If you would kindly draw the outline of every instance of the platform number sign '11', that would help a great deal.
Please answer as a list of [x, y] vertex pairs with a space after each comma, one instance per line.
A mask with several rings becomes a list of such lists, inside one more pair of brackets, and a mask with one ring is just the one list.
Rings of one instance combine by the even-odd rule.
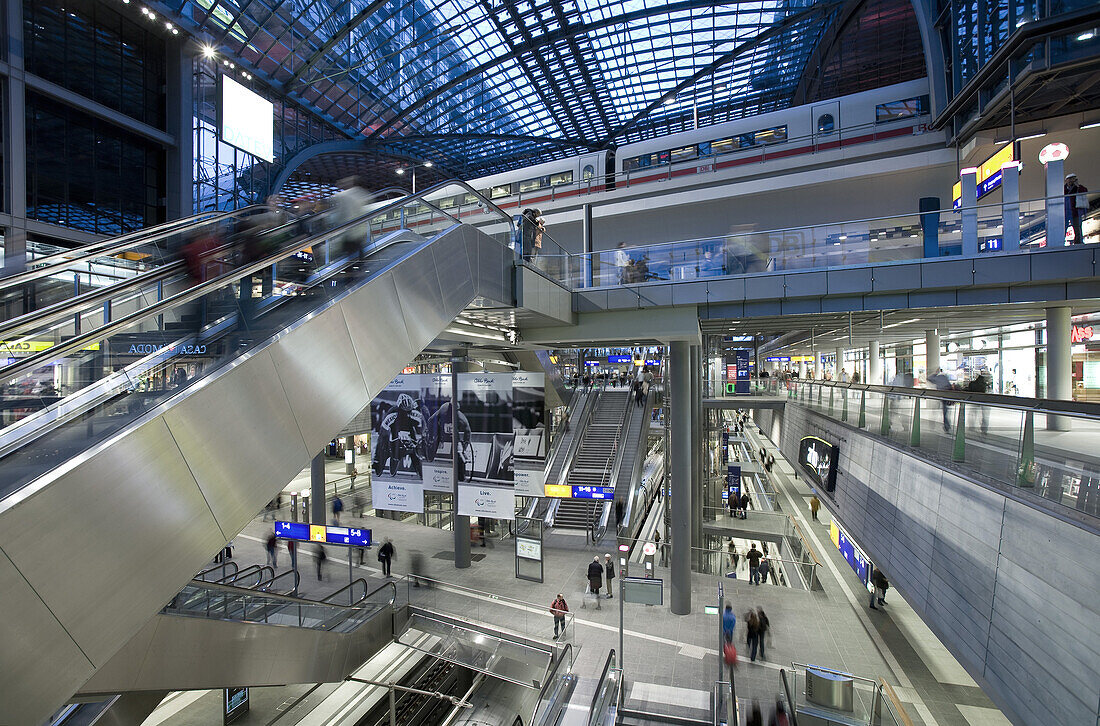
[[275, 526], [275, 533], [277, 538], [305, 542], [317, 542], [327, 544], [366, 547], [371, 546], [371, 540], [372, 530], [367, 529], [320, 525], [297, 522], [276, 521]]

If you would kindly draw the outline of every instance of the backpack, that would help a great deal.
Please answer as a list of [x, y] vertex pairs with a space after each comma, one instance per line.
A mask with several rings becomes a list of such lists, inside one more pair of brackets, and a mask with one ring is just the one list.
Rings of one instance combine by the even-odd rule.
[[731, 666], [735, 666], [737, 662], [737, 651], [734, 643], [730, 641], [726, 641], [723, 646], [723, 658], [725, 663]]

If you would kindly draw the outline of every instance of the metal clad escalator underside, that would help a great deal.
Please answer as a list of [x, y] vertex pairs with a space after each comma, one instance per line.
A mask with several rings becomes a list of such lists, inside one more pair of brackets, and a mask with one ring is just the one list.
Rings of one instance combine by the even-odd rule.
[[259, 344], [99, 443], [71, 458], [0, 502], [0, 607], [6, 616], [0, 630], [0, 723], [34, 723], [63, 702], [132, 638], [229, 537], [233, 537], [316, 452], [476, 297], [511, 305], [511, 251], [469, 225], [454, 225], [343, 296], [320, 306], [269, 341]]

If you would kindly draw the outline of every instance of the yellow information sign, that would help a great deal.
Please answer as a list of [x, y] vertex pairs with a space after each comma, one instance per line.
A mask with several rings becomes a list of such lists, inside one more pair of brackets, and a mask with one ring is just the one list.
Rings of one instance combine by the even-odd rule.
[[[1014, 160], [1014, 144], [1009, 142], [978, 167], [976, 181], [978, 191], [976, 195], [979, 199], [995, 189], [1000, 183], [1000, 173], [1003, 165]], [[961, 199], [961, 181], [953, 185], [953, 203], [958, 203]], [[988, 180], [989, 184], [985, 184]]]
[[557, 485], [549, 484], [545, 486], [545, 495], [549, 497], [566, 498], [572, 498], [572, 487], [568, 485]]
[[326, 543], [326, 525], [318, 525], [310, 524], [310, 541]]
[[[17, 354], [29, 354], [44, 351], [58, 344], [51, 341], [34, 341], [22, 340], [20, 341], [0, 341], [0, 353]], [[100, 344], [96, 343], [80, 349], [85, 351], [94, 350], [99, 350]]]

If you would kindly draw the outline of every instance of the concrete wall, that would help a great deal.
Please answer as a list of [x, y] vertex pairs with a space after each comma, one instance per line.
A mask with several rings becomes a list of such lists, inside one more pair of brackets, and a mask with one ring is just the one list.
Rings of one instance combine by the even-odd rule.
[[836, 497], [826, 504], [959, 661], [1016, 724], [1096, 724], [1100, 697], [1100, 606], [1096, 592], [1100, 577], [1100, 536], [926, 462], [865, 433], [830, 420], [799, 405], [788, 403], [781, 424], [780, 448], [789, 459], [796, 462], [800, 438], [814, 434], [841, 446]]

